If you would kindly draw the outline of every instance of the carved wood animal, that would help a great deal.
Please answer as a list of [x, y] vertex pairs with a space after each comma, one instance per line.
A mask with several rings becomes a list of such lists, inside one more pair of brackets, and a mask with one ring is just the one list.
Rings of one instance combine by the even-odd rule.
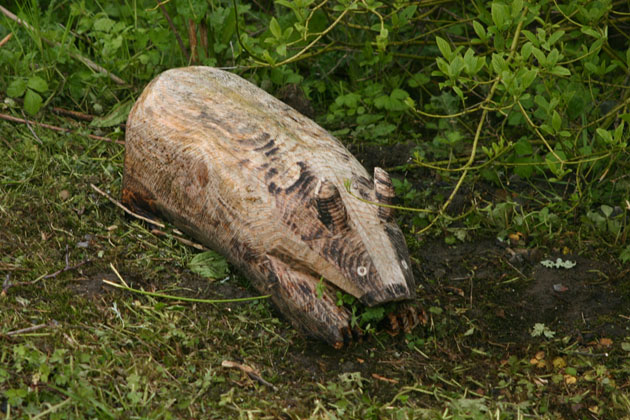
[[[349, 179], [351, 193], [366, 200], [390, 204], [395, 194], [391, 181], [385, 170], [374, 168], [374, 179], [339, 141], [314, 122], [237, 75], [208, 67], [189, 67], [166, 71], [151, 82], [137, 101], [128, 118], [122, 199], [130, 207], [161, 215], [198, 241], [218, 251], [247, 276], [261, 293], [270, 294], [275, 305], [295, 326], [339, 348], [352, 339], [348, 310], [335, 304], [334, 289], [340, 289], [369, 306], [413, 298], [415, 287], [408, 252], [402, 233], [394, 221], [392, 209], [364, 202], [349, 194], [343, 183]], [[326, 287], [318, 287], [322, 278]]]

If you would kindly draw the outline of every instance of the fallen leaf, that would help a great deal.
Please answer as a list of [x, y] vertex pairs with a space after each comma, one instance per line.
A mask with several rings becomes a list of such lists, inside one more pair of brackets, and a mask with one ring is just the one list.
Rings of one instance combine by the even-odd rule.
[[574, 384], [578, 381], [577, 380], [575, 376], [569, 375], [564, 375], [564, 380], [565, 384], [569, 385]]
[[70, 192], [69, 191], [64, 189], [65, 190], [60, 191], [58, 197], [63, 201], [67, 200], [70, 196]]
[[553, 361], [552, 363], [555, 368], [557, 369], [561, 369], [565, 367], [567, 365], [565, 360], [561, 357], [556, 357]]
[[613, 340], [609, 338], [601, 338], [598, 343], [599, 345], [604, 347], [608, 347], [612, 346], [613, 342]]

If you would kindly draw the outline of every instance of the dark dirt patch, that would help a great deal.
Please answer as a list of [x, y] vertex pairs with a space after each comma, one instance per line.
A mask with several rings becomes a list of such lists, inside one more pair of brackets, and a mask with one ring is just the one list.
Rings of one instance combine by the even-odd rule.
[[108, 286], [102, 281], [105, 280], [118, 283], [119, 281], [115, 274], [110, 272], [99, 272], [91, 275], [83, 276], [74, 280], [68, 284], [68, 289], [78, 295], [88, 298], [93, 298], [102, 295], [108, 290], [114, 289], [110, 286]]
[[613, 280], [619, 270], [615, 265], [578, 255], [561, 255], [562, 259], [576, 262], [576, 266], [570, 269], [558, 268], [545, 268], [539, 261], [546, 259], [554, 261], [560, 255], [547, 255], [541, 251], [514, 250], [494, 240], [480, 240], [449, 246], [438, 240], [431, 240], [424, 244], [418, 255], [421, 259], [421, 280], [429, 295], [447, 306], [465, 308], [468, 316], [481, 322], [481, 329], [489, 340], [504, 343], [525, 344], [531, 341], [531, 330], [535, 323], [541, 323], [559, 334], [577, 334], [589, 339], [595, 336], [626, 336], [630, 322], [618, 316], [626, 311], [630, 304], [629, 296], [619, 293], [621, 282], [629, 282], [625, 279]]

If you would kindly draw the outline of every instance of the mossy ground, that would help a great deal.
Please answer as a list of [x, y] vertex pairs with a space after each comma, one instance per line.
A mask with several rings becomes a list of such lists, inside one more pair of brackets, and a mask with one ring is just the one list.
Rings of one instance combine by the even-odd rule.
[[[211, 282], [187, 270], [187, 263], [197, 251], [170, 238], [153, 235], [144, 223], [128, 217], [89, 185], [95, 185], [117, 197], [121, 184], [123, 147], [39, 128], [0, 122], [0, 271], [4, 282], [0, 306], [0, 418], [449, 418], [453, 419], [510, 418], [630, 418], [630, 321], [627, 270], [594, 239], [574, 242], [569, 234], [558, 237], [554, 244], [526, 251], [520, 243], [504, 243], [483, 235], [449, 246], [439, 238], [419, 238], [411, 245], [419, 289], [418, 303], [427, 311], [428, 322], [407, 335], [391, 336], [381, 331], [340, 352], [300, 335], [265, 301], [219, 305], [164, 301], [125, 292], [106, 285], [102, 280], [119, 281], [112, 267], [133, 287], [203, 298], [255, 296], [245, 280], [235, 275], [224, 281]], [[578, 262], [573, 269], [549, 269], [539, 264], [541, 259], [558, 257]], [[227, 360], [250, 366], [273, 388], [221, 363]], [[536, 323], [544, 324], [548, 334], [534, 337], [531, 333]]]

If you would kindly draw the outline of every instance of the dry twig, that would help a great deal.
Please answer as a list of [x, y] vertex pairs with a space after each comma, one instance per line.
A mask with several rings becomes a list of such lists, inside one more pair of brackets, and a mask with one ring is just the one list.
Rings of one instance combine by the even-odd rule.
[[86, 134], [78, 133], [72, 129], [64, 128], [47, 124], [11, 116], [11, 115], [0, 113], [0, 118], [7, 121], [25, 124], [32, 130], [30, 125], [34, 125], [55, 131], [59, 132], [70, 133], [80, 135], [84, 135], [91, 139], [113, 143], [124, 145], [125, 143], [124, 141], [114, 140], [104, 137], [91, 134]]
[[181, 50], [183, 54], [186, 58], [186, 61], [189, 62], [190, 58], [183, 43], [182, 39], [166, 9], [163, 4], [158, 0], [156, 0], [160, 9], [167, 21], [171, 29], [175, 36]]
[[255, 380], [264, 385], [270, 387], [275, 391], [277, 391], [277, 387], [269, 382], [262, 378], [260, 374], [251, 367], [250, 366], [227, 360], [224, 360], [221, 365], [222, 367], [231, 368], [235, 368], [240, 370], [248, 375], [251, 379]]
[[55, 327], [58, 325], [58, 321], [52, 320], [51, 322], [43, 324], [39, 324], [29, 327], [21, 329], [8, 332], [3, 335], [9, 336], [18, 335], [28, 333], [42, 329], [48, 327]]
[[10, 33], [1, 40], [0, 41], [0, 47], [1, 47], [7, 43], [12, 37], [12, 35], [14, 34]]
[[98, 193], [105, 197], [111, 202], [120, 208], [128, 214], [134, 217], [156, 226], [163, 228], [165, 228], [165, 225], [155, 220], [150, 219], [134, 212], [130, 210], [117, 200], [91, 183], [90, 186]]

